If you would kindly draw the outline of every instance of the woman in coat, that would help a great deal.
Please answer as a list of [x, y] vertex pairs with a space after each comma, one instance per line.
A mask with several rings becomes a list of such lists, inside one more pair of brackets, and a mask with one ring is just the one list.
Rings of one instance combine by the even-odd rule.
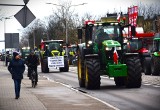
[[15, 94], [15, 99], [18, 99], [20, 96], [21, 82], [21, 81], [23, 78], [23, 74], [25, 70], [25, 62], [21, 59], [20, 55], [16, 52], [13, 52], [13, 58], [10, 63], [8, 67], [8, 69], [12, 76], [13, 81], [14, 79]]

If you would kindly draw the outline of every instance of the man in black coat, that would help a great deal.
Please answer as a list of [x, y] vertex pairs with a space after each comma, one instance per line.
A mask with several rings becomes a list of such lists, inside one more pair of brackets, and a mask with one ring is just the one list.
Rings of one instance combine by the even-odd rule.
[[28, 55], [26, 60], [26, 64], [28, 67], [28, 76], [30, 79], [31, 75], [31, 69], [33, 69], [36, 73], [36, 85], [38, 81], [38, 80], [37, 66], [39, 65], [39, 58], [38, 57], [33, 50], [32, 50], [30, 54]]
[[23, 78], [23, 74], [25, 70], [25, 62], [21, 59], [20, 55], [16, 52], [13, 52], [13, 58], [10, 63], [8, 67], [8, 69], [12, 76], [13, 81], [14, 79], [15, 93], [15, 97], [16, 95], [15, 99], [18, 99], [20, 96], [21, 82], [21, 81]]

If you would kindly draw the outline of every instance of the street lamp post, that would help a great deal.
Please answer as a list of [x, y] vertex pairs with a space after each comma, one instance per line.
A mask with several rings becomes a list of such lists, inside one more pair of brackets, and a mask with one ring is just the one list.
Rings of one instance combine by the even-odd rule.
[[45, 4], [49, 4], [62, 7], [66, 10], [65, 11], [66, 17], [65, 15], [66, 21], [65, 19], [66, 31], [65, 29], [66, 33], [66, 54], [68, 57], [68, 22], [67, 24], [68, 18], [68, 12], [70, 8], [74, 6], [78, 6], [88, 4], [86, 3], [79, 4], [73, 5], [68, 6], [70, 7], [66, 7], [62, 5], [51, 3], [47, 3]]
[[5, 56], [5, 66], [8, 66], [7, 58], [6, 54], [7, 56], [6, 52], [5, 39], [6, 27], [6, 20], [8, 19], [12, 19], [10, 17], [6, 17], [2, 19], [4, 19], [4, 44]]

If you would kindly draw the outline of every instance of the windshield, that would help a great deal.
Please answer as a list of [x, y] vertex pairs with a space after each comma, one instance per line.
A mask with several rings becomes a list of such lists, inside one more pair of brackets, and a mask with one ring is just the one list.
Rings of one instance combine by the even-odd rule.
[[22, 49], [22, 52], [30, 52], [30, 49]]
[[135, 49], [133, 50], [138, 50], [142, 48], [143, 47], [142, 42], [142, 41], [137, 39], [134, 39], [130, 40], [130, 46], [131, 50]]
[[156, 42], [155, 40], [155, 45], [156, 51], [160, 51], [160, 41], [158, 39]]
[[120, 32], [119, 31], [119, 26], [115, 25], [117, 26], [113, 26], [109, 25], [110, 26], [103, 26], [93, 27], [93, 35], [95, 38], [95, 40], [103, 39], [104, 40], [116, 40], [119, 36]]
[[60, 44], [58, 43], [49, 43], [48, 47], [49, 51], [55, 50], [59, 50], [60, 48]]

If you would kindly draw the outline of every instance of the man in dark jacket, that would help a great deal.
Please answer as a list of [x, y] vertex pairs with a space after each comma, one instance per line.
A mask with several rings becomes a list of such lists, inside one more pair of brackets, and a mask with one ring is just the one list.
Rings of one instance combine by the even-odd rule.
[[20, 96], [21, 82], [21, 81], [23, 78], [23, 74], [25, 70], [25, 62], [21, 59], [20, 55], [16, 52], [13, 52], [13, 58], [10, 63], [8, 67], [8, 69], [12, 76], [13, 81], [14, 79], [15, 93], [15, 97], [16, 95], [15, 99], [18, 99]]
[[38, 81], [37, 67], [39, 64], [39, 58], [38, 57], [33, 50], [32, 50], [30, 54], [31, 55], [28, 55], [26, 60], [26, 64], [28, 67], [28, 76], [30, 79], [31, 75], [31, 69], [33, 69], [36, 73], [36, 85]]

